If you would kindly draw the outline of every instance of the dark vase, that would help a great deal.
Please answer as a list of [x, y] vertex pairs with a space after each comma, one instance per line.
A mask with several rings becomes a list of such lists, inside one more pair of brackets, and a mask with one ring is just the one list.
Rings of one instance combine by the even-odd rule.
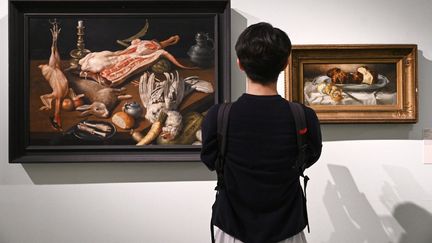
[[187, 53], [190, 58], [191, 61], [196, 65], [200, 67], [205, 68], [213, 66], [214, 60], [214, 44], [213, 39], [210, 38], [208, 33], [204, 33], [200, 32], [195, 35], [196, 44], [190, 47], [189, 51]]

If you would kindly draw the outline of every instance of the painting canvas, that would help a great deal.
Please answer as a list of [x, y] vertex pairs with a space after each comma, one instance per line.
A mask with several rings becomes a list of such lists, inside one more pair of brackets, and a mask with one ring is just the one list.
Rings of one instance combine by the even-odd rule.
[[225, 33], [219, 33], [218, 15], [213, 13], [154, 13], [132, 13], [89, 14], [80, 12], [56, 14], [37, 14], [27, 13], [23, 16], [26, 27], [22, 34], [23, 38], [25, 60], [23, 60], [23, 80], [24, 108], [26, 147], [53, 150], [68, 148], [73, 152], [81, 150], [90, 151], [103, 150], [111, 152], [115, 149], [133, 151], [161, 151], [165, 150], [176, 151], [186, 150], [198, 152], [201, 144], [201, 124], [208, 109], [222, 100], [227, 92], [223, 84], [225, 72], [219, 63], [226, 58], [222, 50], [227, 46], [220, 39]]
[[317, 113], [321, 122], [338, 123], [406, 122], [415, 122], [417, 118], [416, 111], [416, 45], [345, 45], [320, 45], [306, 46], [294, 46], [286, 72], [286, 95], [288, 99], [300, 102], [313, 108]]
[[395, 105], [397, 102], [397, 87], [396, 76], [397, 71], [395, 63], [355, 63], [351, 64], [343, 63], [321, 64], [311, 63], [303, 65], [304, 95], [304, 102], [308, 105], [334, 105], [338, 106], [343, 105]]
[[[131, 145], [140, 143], [140, 137], [148, 139], [141, 145], [166, 143], [188, 145], [199, 144], [200, 138], [196, 136], [185, 138], [190, 133], [198, 133], [203, 114], [215, 102], [214, 93], [215, 78], [214, 57], [214, 17], [165, 17], [145, 16], [122, 18], [113, 18], [101, 17], [97, 18], [57, 17], [29, 17], [29, 53], [30, 57], [29, 70], [29, 83], [31, 91], [29, 100], [30, 124], [30, 145], [50, 144], [54, 145], [113, 144]], [[83, 32], [83, 40], [85, 47], [83, 55], [74, 60], [74, 50], [81, 51], [77, 47], [77, 30]], [[158, 134], [154, 133], [146, 137], [153, 124], [160, 124], [162, 131]], [[182, 128], [195, 127], [191, 131]], [[203, 56], [198, 61], [197, 55]]]

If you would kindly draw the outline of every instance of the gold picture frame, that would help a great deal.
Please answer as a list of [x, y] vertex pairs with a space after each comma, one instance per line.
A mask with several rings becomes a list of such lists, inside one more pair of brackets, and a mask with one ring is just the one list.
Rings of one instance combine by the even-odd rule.
[[304, 104], [314, 109], [322, 123], [416, 123], [418, 119], [417, 76], [417, 45], [408, 44], [400, 45], [294, 45], [285, 72], [285, 95], [286, 99]]

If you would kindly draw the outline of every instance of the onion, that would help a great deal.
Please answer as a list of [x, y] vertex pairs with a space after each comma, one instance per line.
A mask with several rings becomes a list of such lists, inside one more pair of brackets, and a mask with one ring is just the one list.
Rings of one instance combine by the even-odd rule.
[[74, 109], [74, 104], [70, 98], [65, 98], [62, 103], [62, 109], [66, 111], [73, 111]]

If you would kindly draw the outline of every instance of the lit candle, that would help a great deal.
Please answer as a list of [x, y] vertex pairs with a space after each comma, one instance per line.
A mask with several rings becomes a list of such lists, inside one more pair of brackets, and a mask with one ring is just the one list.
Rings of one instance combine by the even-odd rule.
[[83, 22], [84, 21], [80, 20], [78, 22], [78, 27], [83, 27]]

